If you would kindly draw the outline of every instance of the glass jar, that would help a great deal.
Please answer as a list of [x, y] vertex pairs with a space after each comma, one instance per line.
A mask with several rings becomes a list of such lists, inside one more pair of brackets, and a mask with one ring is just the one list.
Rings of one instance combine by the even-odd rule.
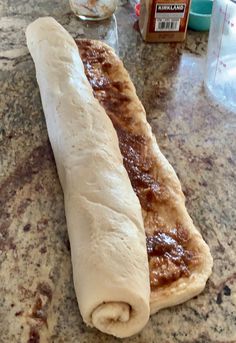
[[117, 5], [118, 0], [70, 0], [71, 9], [80, 19], [85, 20], [100, 20], [108, 18], [115, 12]]
[[73, 29], [71, 26], [71, 32], [76, 39], [86, 39], [99, 40], [105, 43], [114, 49], [117, 55], [119, 55], [119, 44], [118, 37], [117, 22], [114, 13], [111, 17], [102, 21], [91, 21], [79, 20], [81, 21], [76, 20]]

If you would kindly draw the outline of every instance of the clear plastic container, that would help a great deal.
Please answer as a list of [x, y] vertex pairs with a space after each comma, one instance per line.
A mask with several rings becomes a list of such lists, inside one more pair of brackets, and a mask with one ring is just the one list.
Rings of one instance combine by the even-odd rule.
[[117, 5], [118, 0], [70, 0], [70, 4], [73, 11], [80, 19], [85, 20], [102, 20], [111, 17], [114, 12], [115, 12]]
[[207, 59], [207, 65], [205, 81], [205, 85], [210, 94], [221, 104], [231, 110], [236, 112], [236, 0], [214, 0], [211, 25], [209, 36]]

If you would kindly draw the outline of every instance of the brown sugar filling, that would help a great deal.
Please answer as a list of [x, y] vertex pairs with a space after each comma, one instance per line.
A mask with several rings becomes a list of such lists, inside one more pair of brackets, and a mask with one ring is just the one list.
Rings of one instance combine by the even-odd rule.
[[[123, 157], [124, 165], [128, 173], [133, 188], [139, 199], [142, 209], [148, 213], [148, 221], [152, 216], [154, 224], [157, 215], [159, 206], [168, 200], [169, 194], [166, 188], [160, 183], [156, 174], [155, 165], [155, 159], [149, 146], [150, 138], [142, 134], [138, 120], [135, 121], [133, 111], [129, 110], [131, 99], [126, 94], [126, 84], [119, 81], [114, 81], [112, 75], [114, 75], [116, 66], [109, 62], [107, 51], [105, 47], [96, 47], [91, 40], [78, 40], [77, 43], [82, 61], [84, 65], [86, 75], [93, 89], [94, 95], [103, 107], [110, 118], [117, 133], [120, 149]], [[146, 239], [149, 262], [151, 290], [153, 290], [160, 286], [165, 286], [177, 280], [181, 277], [186, 277], [190, 276], [191, 269], [197, 262], [197, 257], [195, 252], [189, 248], [190, 238], [187, 230], [178, 223], [172, 228], [163, 227], [163, 225], [155, 225], [152, 234], [147, 230], [148, 224], [144, 217], [144, 224], [146, 231]]]

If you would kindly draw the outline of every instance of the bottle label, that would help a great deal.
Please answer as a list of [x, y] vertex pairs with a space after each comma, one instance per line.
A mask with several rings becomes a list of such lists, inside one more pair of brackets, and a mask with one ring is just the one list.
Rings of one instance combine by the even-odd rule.
[[189, 1], [187, 0], [175, 0], [174, 2], [163, 0], [154, 0], [152, 4], [151, 14], [150, 19], [150, 25], [149, 32], [185, 32], [188, 17]]

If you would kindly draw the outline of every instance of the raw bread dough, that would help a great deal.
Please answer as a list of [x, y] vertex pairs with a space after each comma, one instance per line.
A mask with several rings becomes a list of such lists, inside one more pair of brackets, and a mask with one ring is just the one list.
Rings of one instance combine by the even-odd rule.
[[74, 40], [64, 28], [52, 18], [40, 18], [28, 26], [26, 33], [28, 47], [34, 61], [49, 136], [56, 162], [60, 181], [64, 192], [65, 210], [71, 247], [74, 284], [81, 315], [86, 323], [106, 333], [119, 337], [127, 337], [140, 331], [148, 321], [150, 311], [149, 306], [150, 292], [145, 235], [140, 204], [133, 190], [123, 163], [116, 133], [108, 116], [93, 95], [92, 89], [85, 75], [83, 65]]

